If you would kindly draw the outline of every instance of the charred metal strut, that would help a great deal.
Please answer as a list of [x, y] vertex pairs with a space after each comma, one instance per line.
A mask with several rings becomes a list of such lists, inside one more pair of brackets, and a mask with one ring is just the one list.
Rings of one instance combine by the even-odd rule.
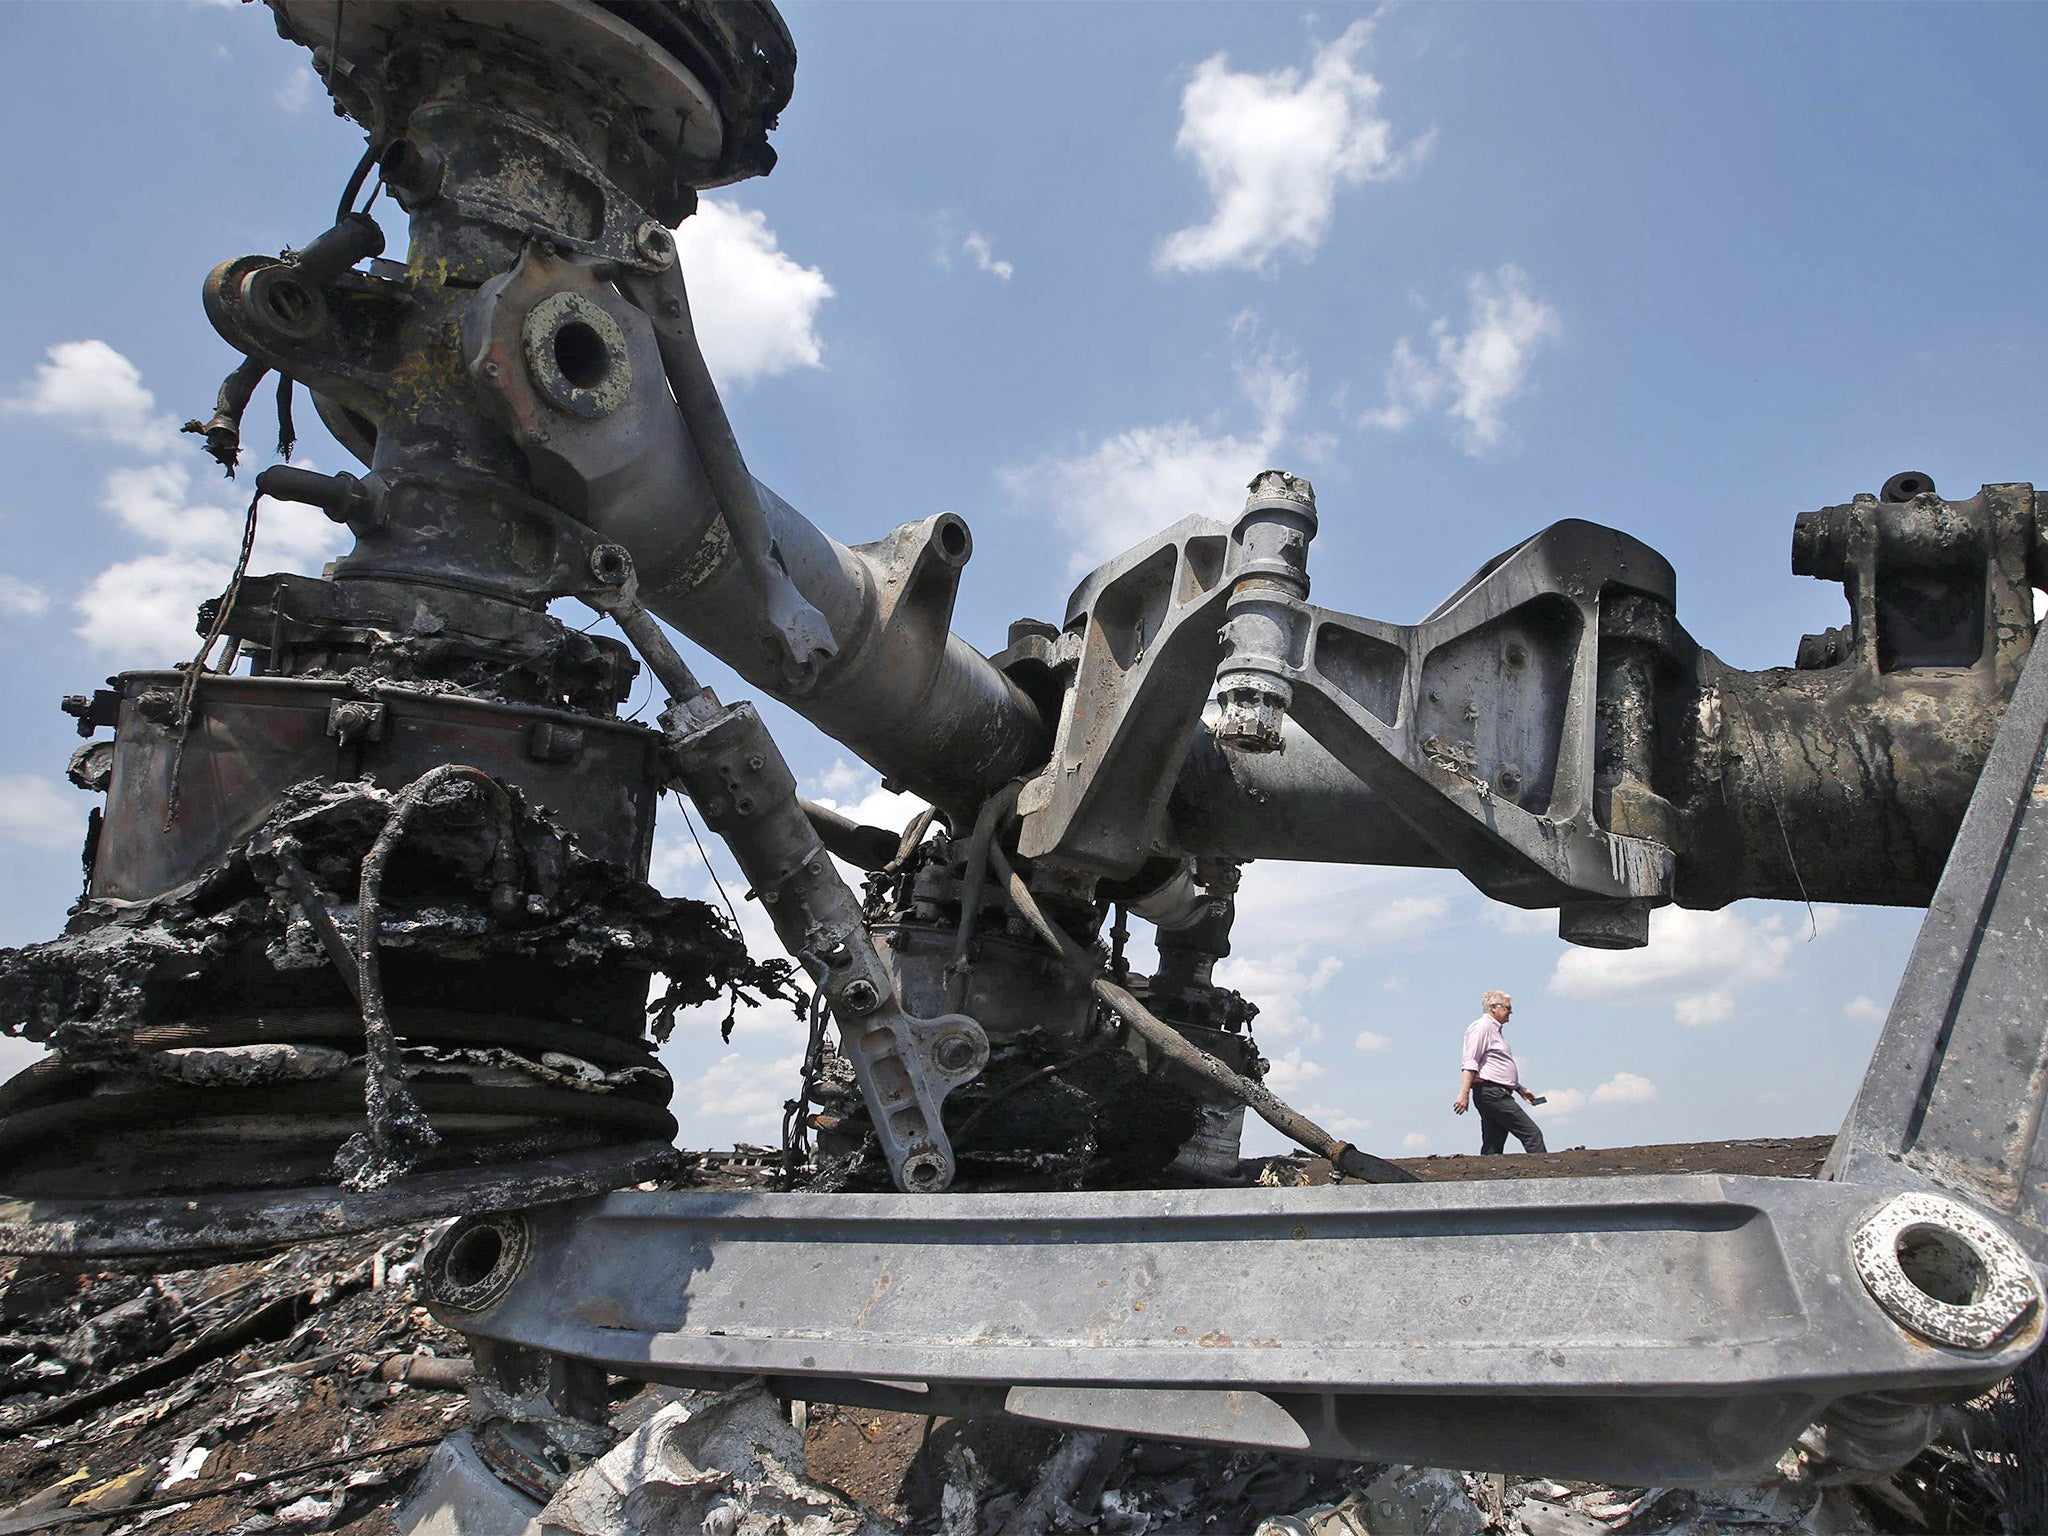
[[670, 697], [660, 718], [672, 786], [689, 796], [711, 829], [725, 840], [788, 951], [812, 961], [811, 972], [828, 1001], [891, 1173], [899, 1189], [915, 1193], [942, 1191], [954, 1181], [955, 1159], [940, 1116], [946, 1094], [977, 1075], [989, 1059], [988, 1039], [974, 1019], [957, 1012], [926, 1019], [908, 1014], [879, 958], [858, 899], [842, 879], [796, 793], [796, 781], [755, 708], [750, 703], [723, 704], [698, 681], [639, 601], [630, 558], [621, 546], [605, 544], [592, 553], [592, 572], [604, 587], [585, 599], [617, 620]]

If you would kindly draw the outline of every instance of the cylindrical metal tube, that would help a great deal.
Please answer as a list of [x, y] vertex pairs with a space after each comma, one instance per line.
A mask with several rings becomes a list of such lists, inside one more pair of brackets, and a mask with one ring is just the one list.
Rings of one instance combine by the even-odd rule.
[[[792, 686], [778, 659], [759, 644], [759, 589], [728, 548], [718, 521], [696, 548], [683, 554], [634, 548], [631, 537], [619, 537], [634, 554], [643, 604], [764, 691], [798, 711], [902, 787], [950, 810], [970, 810], [1001, 785], [1042, 765], [1051, 728], [1024, 692], [963, 639], [949, 632], [950, 600], [932, 614], [895, 605], [885, 630], [882, 587], [906, 575], [878, 557], [888, 545], [848, 548], [825, 534], [767, 487], [758, 487], [773, 545], [796, 587], [829, 623], [839, 648], [802, 692]], [[940, 559], [963, 564], [969, 549], [964, 524], [952, 519], [934, 531]]]
[[1291, 719], [1282, 726], [1282, 750], [1255, 754], [1229, 752], [1200, 726], [1190, 736], [1170, 803], [1170, 836], [1174, 851], [1235, 858], [1432, 867], [1445, 867], [1448, 859], [1396, 814], [1384, 799]]
[[1875, 678], [1846, 670], [1741, 672], [1703, 655], [1695, 753], [1701, 790], [1693, 798], [1691, 825], [1680, 841], [1676, 896], [1680, 905], [1712, 908], [1741, 896], [1923, 906], [1934, 890], [2000, 720], [2008, 684], [1983, 668]]

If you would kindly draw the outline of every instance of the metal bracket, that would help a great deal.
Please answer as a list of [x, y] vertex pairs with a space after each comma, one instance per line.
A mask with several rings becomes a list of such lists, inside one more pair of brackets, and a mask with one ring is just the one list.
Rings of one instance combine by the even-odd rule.
[[[1570, 520], [1549, 528], [1491, 562], [1418, 626], [1399, 626], [1309, 605], [1303, 653], [1285, 672], [1300, 727], [1446, 862], [1490, 895], [1527, 906], [1586, 899], [1655, 902], [1669, 899], [1671, 850], [1646, 839], [1612, 833], [1595, 818], [1597, 658], [1603, 607], [1643, 596], [1670, 607], [1676, 578], [1661, 556], [1625, 534]], [[1049, 767], [1024, 793], [1020, 852], [1126, 876], [1165, 842], [1171, 782], [1148, 765], [1178, 759], [1198, 721], [1225, 650], [1220, 628], [1245, 558], [1239, 534], [1219, 523], [1190, 518], [1102, 568], [1076, 590], [1066, 629], [1081, 647]]]
[[708, 827], [726, 841], [791, 954], [811, 957], [814, 978], [831, 1006], [883, 1153], [899, 1188], [920, 1193], [943, 1191], [953, 1180], [956, 1162], [940, 1116], [946, 1095], [981, 1072], [988, 1059], [988, 1038], [974, 1019], [953, 1012], [925, 1020], [908, 1014], [874, 945], [858, 901], [838, 873], [797, 800], [794, 778], [752, 705], [718, 706], [707, 692], [691, 705], [680, 701], [663, 714], [674, 777], [702, 813]]

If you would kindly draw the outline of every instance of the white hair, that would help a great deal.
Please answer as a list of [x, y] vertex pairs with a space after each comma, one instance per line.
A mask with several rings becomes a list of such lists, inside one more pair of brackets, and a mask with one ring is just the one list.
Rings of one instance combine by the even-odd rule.
[[1482, 993], [1482, 1008], [1489, 1009], [1495, 1006], [1511, 1006], [1512, 999], [1508, 993], [1495, 989], [1488, 989]]

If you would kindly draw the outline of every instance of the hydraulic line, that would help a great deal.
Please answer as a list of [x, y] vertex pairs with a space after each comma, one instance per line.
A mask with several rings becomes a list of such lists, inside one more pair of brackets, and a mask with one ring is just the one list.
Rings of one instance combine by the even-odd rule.
[[416, 808], [431, 790], [459, 779], [477, 784], [494, 803], [499, 815], [498, 843], [495, 851], [494, 892], [509, 891], [515, 850], [512, 805], [503, 787], [480, 769], [465, 764], [444, 764], [419, 776], [393, 799], [390, 815], [361, 866], [358, 906], [356, 995], [361, 1004], [366, 1049], [364, 1102], [368, 1123], [365, 1135], [350, 1138], [336, 1155], [336, 1167], [349, 1189], [372, 1190], [403, 1173], [408, 1165], [398, 1144], [431, 1144], [437, 1138], [404, 1081], [402, 1063], [384, 997], [378, 947], [383, 876]]

